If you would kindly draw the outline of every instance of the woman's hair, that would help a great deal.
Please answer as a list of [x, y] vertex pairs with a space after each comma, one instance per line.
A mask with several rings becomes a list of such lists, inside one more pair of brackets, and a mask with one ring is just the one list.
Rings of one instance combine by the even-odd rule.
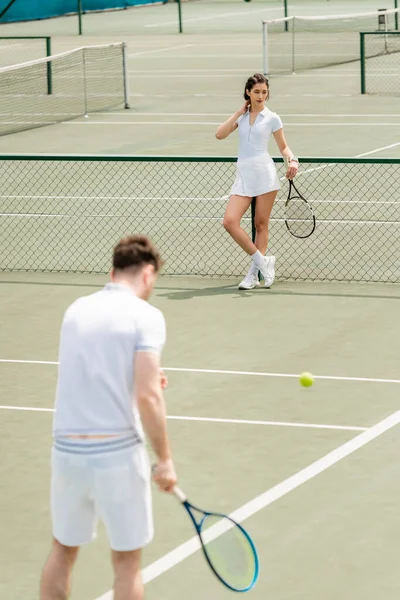
[[112, 263], [115, 270], [123, 270], [129, 268], [139, 269], [148, 264], [153, 265], [156, 272], [159, 272], [162, 266], [162, 261], [159, 252], [152, 243], [146, 236], [138, 235], [132, 235], [121, 239], [114, 249]]
[[245, 100], [249, 100], [250, 98], [248, 94], [247, 95], [247, 91], [251, 91], [252, 88], [257, 84], [266, 84], [268, 89], [267, 100], [269, 99], [269, 84], [268, 80], [264, 75], [257, 73], [250, 77], [249, 77], [246, 83], [244, 91], [244, 98]]

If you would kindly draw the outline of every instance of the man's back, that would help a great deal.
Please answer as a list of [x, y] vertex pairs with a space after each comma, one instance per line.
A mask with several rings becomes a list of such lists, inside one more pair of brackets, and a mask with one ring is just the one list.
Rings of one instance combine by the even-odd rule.
[[114, 434], [133, 433], [143, 438], [143, 433], [134, 400], [134, 363], [135, 351], [153, 351], [160, 352], [165, 341], [165, 324], [161, 312], [136, 296], [128, 287], [110, 282], [101, 291], [79, 299], [67, 309], [62, 325], [60, 343], [60, 362], [54, 425], [54, 436], [77, 434]]
[[[70, 597], [72, 570], [80, 547], [94, 539], [99, 518], [105, 526], [112, 551], [112, 564], [114, 572], [113, 597], [117, 600], [143, 600], [144, 592], [141, 574], [141, 551], [153, 538], [151, 479], [164, 491], [171, 492], [177, 481], [166, 425], [166, 409], [163, 395], [160, 361], [162, 348], [165, 342], [165, 322], [161, 312], [147, 303], [162, 265], [160, 254], [148, 238], [142, 235], [132, 235], [121, 239], [113, 249], [111, 281], [103, 290], [74, 302], [65, 313], [60, 336], [60, 361], [53, 431], [51, 497], [53, 542], [51, 552], [43, 570], [40, 587], [40, 600], [53, 600]], [[152, 474], [141, 423], [156, 457], [156, 468]]]

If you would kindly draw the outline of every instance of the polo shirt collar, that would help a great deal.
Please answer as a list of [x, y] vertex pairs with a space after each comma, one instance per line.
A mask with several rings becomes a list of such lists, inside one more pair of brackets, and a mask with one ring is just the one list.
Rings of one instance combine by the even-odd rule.
[[105, 285], [104, 289], [108, 291], [116, 291], [129, 293], [135, 295], [134, 291], [129, 287], [126, 285], [114, 282], [109, 282]]

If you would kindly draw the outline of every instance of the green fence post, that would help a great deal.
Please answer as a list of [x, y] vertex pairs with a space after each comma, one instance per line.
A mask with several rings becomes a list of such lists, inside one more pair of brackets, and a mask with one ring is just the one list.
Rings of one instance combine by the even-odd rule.
[[[284, 0], [284, 15], [286, 19], [288, 16], [288, 0]], [[287, 33], [288, 29], [288, 23], [289, 22], [285, 21], [285, 30]]]
[[[398, 14], [399, 13], [395, 13], [395, 29], [397, 30], [399, 29]], [[398, 9], [398, 0], [394, 0], [394, 8], [397, 9]]]
[[[253, 197], [251, 204], [251, 234], [253, 243], [255, 243], [256, 235], [255, 221], [256, 205], [256, 197]], [[260, 272], [258, 272], [258, 279], [260, 282], [261, 278]]]
[[[47, 61], [47, 91], [48, 95], [52, 95], [52, 65], [51, 61]], [[47, 36], [46, 41], [46, 55], [47, 57], [51, 56], [51, 38]]]
[[178, 4], [178, 9], [179, 27], [179, 33], [181, 33], [183, 32], [182, 15], [182, 11], [181, 0], [177, 0]]
[[82, 0], [78, 0], [78, 19], [79, 35], [82, 35], [82, 12], [83, 14]]
[[254, 196], [251, 203], [251, 222], [252, 238], [253, 244], [255, 241], [256, 234], [255, 221], [256, 201], [256, 199]]
[[361, 32], [360, 33], [360, 57], [361, 79], [361, 94], [365, 94], [366, 92], [366, 87], [365, 66], [365, 34]]

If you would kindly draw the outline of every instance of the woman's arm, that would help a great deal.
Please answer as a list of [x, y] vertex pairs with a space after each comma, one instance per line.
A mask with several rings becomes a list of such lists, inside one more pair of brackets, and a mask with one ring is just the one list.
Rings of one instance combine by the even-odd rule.
[[283, 128], [282, 128], [273, 133], [275, 140], [278, 146], [280, 152], [283, 158], [287, 158], [289, 162], [289, 166], [286, 175], [287, 179], [292, 179], [296, 176], [298, 169], [298, 161], [291, 150], [287, 144], [284, 134]]
[[241, 115], [245, 114], [249, 107], [249, 102], [247, 101], [242, 107], [242, 108], [236, 112], [226, 121], [218, 127], [215, 135], [217, 139], [222, 140], [229, 136], [238, 126], [237, 122], [236, 122]]

